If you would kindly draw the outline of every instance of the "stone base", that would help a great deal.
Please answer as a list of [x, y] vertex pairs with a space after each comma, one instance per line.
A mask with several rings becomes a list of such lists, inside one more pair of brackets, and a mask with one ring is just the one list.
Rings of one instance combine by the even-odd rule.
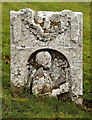
[[83, 101], [83, 98], [81, 97], [73, 97], [72, 100], [75, 104], [82, 105]]
[[60, 95], [57, 95], [58, 100], [60, 100], [64, 102], [69, 101], [71, 101], [71, 98], [69, 92], [67, 92]]
[[13, 95], [19, 95], [23, 94], [24, 90], [24, 87], [23, 86], [19, 87], [17, 87], [13, 85], [11, 85], [11, 91]]

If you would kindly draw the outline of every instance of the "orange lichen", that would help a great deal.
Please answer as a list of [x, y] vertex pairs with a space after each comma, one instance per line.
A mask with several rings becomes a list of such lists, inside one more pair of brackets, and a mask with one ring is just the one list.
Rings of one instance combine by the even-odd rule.
[[43, 32], [44, 33], [48, 33], [48, 32], [45, 28]]
[[34, 20], [35, 24], [39, 24], [35, 19]]
[[51, 29], [52, 27], [53, 26], [58, 26], [60, 24], [60, 20], [59, 22], [51, 21], [50, 26]]
[[42, 28], [43, 28], [44, 24], [44, 22], [40, 23], [39, 23]]
[[39, 75], [39, 79], [40, 78], [43, 76]]
[[34, 19], [35, 24], [40, 24], [40, 25], [43, 29], [44, 23], [45, 22], [40, 23], [35, 20], [37, 19]]

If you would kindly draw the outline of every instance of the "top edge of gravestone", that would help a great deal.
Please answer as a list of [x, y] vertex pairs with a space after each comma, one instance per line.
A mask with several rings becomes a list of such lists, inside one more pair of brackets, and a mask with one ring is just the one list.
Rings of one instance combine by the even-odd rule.
[[65, 13], [66, 14], [71, 14], [69, 13], [74, 14], [79, 14], [83, 16], [83, 13], [81, 12], [75, 12], [71, 10], [68, 9], [60, 11], [35, 11], [29, 8], [26, 8], [22, 9], [18, 11], [11, 10], [10, 13], [11, 14], [19, 14], [27, 12], [31, 12], [34, 13], [32, 12], [40, 13], [44, 12], [43, 13], [51, 15], [52, 14], [60, 14], [61, 12], [61, 14]]

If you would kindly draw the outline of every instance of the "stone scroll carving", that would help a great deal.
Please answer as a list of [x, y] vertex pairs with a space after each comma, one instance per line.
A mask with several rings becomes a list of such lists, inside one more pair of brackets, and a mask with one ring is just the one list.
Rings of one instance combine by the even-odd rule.
[[73, 101], [78, 104], [82, 104], [82, 94], [83, 96], [82, 87], [82, 34], [83, 24], [82, 13], [80, 12], [75, 12], [68, 10], [64, 10], [60, 12], [40, 11], [34, 11], [28, 8], [17, 11], [11, 11], [10, 14], [10, 19], [11, 41], [11, 88], [13, 93], [22, 93], [25, 89], [29, 89], [31, 93], [33, 93], [37, 95], [44, 95], [57, 97], [59, 95], [63, 95], [63, 93], [69, 93], [70, 96], [72, 100]]

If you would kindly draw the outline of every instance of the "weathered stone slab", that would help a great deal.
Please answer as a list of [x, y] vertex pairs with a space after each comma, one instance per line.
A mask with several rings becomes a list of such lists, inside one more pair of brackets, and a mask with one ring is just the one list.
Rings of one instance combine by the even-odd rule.
[[[78, 104], [82, 104], [82, 97], [83, 93], [82, 88], [83, 90], [82, 79], [82, 40], [83, 20], [82, 13], [80, 12], [73, 12], [69, 10], [64, 10], [60, 12], [40, 11], [37, 12], [32, 10], [28, 8], [17, 11], [12, 11], [11, 10], [10, 15], [11, 43], [11, 86], [13, 92], [16, 93], [17, 90], [21, 92], [24, 88], [28, 88], [32, 92], [37, 95], [41, 95], [56, 96], [65, 93], [69, 93], [73, 101]], [[14, 89], [17, 88], [16, 90]]]

